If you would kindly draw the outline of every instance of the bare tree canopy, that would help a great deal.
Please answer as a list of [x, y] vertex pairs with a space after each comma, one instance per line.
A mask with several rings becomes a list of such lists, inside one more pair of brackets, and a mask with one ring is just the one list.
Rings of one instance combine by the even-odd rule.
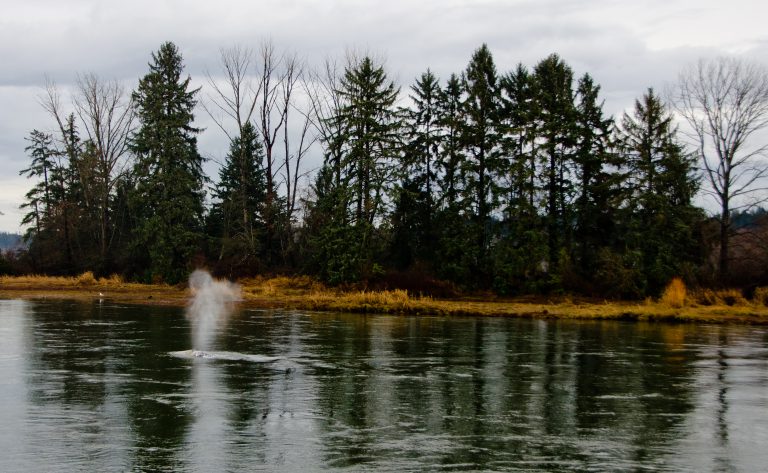
[[64, 149], [64, 154], [79, 174], [84, 187], [83, 192], [86, 203], [98, 216], [100, 256], [102, 260], [106, 259], [114, 229], [111, 224], [109, 202], [114, 193], [116, 184], [126, 171], [128, 164], [128, 142], [133, 130], [135, 111], [129, 94], [123, 85], [116, 80], [106, 81], [91, 73], [78, 76], [72, 102], [74, 112], [68, 115], [71, 120], [77, 117], [91, 147], [92, 161], [84, 161], [79, 154], [77, 145], [67, 124], [68, 118], [63, 109], [56, 85], [47, 79], [45, 93], [41, 99], [42, 106], [56, 121], [61, 136], [60, 140]]
[[251, 121], [261, 90], [261, 81], [255, 84], [250, 75], [253, 59], [253, 53], [250, 49], [237, 45], [229, 48], [221, 48], [220, 53], [221, 71], [226, 79], [222, 85], [212, 74], [207, 73], [208, 82], [213, 92], [209, 97], [210, 105], [202, 101], [202, 106], [206, 112], [231, 141], [234, 137], [224, 123], [224, 116], [228, 117], [235, 122], [239, 134], [241, 134], [245, 124]]
[[[237, 46], [221, 50], [221, 69], [224, 79], [220, 81], [208, 73], [208, 81], [213, 91], [203, 108], [230, 140], [242, 135], [245, 124], [252, 123], [258, 132], [264, 153], [263, 167], [266, 184], [265, 209], [263, 215], [268, 235], [265, 243], [268, 252], [274, 252], [278, 242], [282, 252], [291, 240], [290, 225], [285, 226], [285, 235], [278, 235], [279, 215], [292, 222], [296, 212], [299, 182], [306, 173], [303, 168], [303, 162], [316, 140], [311, 131], [311, 114], [307, 109], [310, 98], [301, 95], [308, 94], [309, 75], [305, 72], [304, 62], [295, 54], [277, 50], [271, 40], [263, 40], [255, 52], [248, 48]], [[237, 127], [237, 133], [231, 133], [228, 122], [233, 122]], [[290, 119], [296, 117], [297, 124], [290, 123]], [[246, 228], [250, 228], [249, 222], [244, 222]]]
[[730, 214], [736, 205], [742, 205], [750, 195], [754, 202], [759, 191], [766, 190], [764, 178], [768, 176], [768, 144], [760, 141], [759, 132], [768, 128], [768, 74], [763, 67], [733, 58], [722, 57], [710, 60], [701, 60], [681, 73], [673, 101], [677, 111], [690, 126], [689, 135], [696, 148], [706, 180], [705, 191], [714, 196], [720, 207], [720, 245], [719, 272], [722, 279], [728, 276], [728, 239], [731, 228]]

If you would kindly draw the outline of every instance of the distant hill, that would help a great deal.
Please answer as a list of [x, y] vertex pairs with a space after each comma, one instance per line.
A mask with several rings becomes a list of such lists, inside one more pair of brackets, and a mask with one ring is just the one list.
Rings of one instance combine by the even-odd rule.
[[746, 211], [735, 211], [731, 213], [731, 224], [734, 230], [739, 230], [745, 228], [755, 228], [753, 227], [764, 225], [766, 217], [768, 214], [768, 210], [760, 207]]
[[0, 232], [0, 250], [4, 250], [16, 248], [22, 246], [22, 236], [19, 234], [4, 232]]

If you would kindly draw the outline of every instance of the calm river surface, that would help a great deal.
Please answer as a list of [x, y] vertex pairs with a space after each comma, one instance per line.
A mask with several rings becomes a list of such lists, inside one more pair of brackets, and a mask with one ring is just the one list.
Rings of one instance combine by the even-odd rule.
[[105, 302], [0, 301], [0, 471], [307, 471], [330, 470], [419, 471], [452, 470], [511, 471], [768, 472], [768, 329], [760, 327], [462, 318], [403, 317], [240, 310], [224, 326], [214, 327], [205, 353], [193, 352], [191, 326], [180, 308], [126, 306]]

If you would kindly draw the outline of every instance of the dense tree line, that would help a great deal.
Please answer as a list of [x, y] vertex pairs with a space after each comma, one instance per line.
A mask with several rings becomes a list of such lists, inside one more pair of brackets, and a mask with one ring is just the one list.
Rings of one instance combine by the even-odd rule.
[[[304, 272], [334, 284], [382, 280], [392, 273], [448, 281], [467, 289], [492, 289], [502, 294], [568, 291], [611, 297], [640, 297], [657, 293], [672, 277], [681, 276], [694, 283], [712, 277], [705, 264], [712, 242], [704, 213], [691, 203], [701, 184], [695, 171], [698, 156], [684, 148], [668, 105], [650, 88], [636, 101], [634, 109], [616, 120], [604, 114], [600, 87], [588, 73], [578, 78], [563, 59], [554, 53], [530, 68], [520, 64], [508, 72], [500, 72], [487, 45], [476, 49], [464, 71], [442, 80], [426, 69], [405, 92], [389, 78], [383, 64], [372, 57], [350, 55], [342, 68], [329, 61], [321, 72], [310, 73], [294, 58], [265, 43], [257, 54], [238, 48], [222, 51], [225, 85], [209, 77], [214, 96], [204, 107], [231, 142], [215, 185], [204, 174], [193, 121], [200, 90], [191, 88], [178, 47], [166, 42], [152, 56], [148, 71], [131, 95], [90, 75], [81, 81], [74, 113], [64, 114], [54, 86], [49, 86], [46, 107], [57, 122], [56, 134], [35, 130], [27, 137], [30, 166], [21, 172], [36, 182], [27, 195], [23, 224], [27, 226], [25, 258], [31, 270], [50, 273], [119, 272], [142, 281], [180, 282], [193, 267], [204, 265], [231, 277], [267, 272]], [[298, 191], [302, 157], [319, 148], [324, 158], [304, 199]], [[301, 117], [299, 125], [288, 126], [289, 118]]]

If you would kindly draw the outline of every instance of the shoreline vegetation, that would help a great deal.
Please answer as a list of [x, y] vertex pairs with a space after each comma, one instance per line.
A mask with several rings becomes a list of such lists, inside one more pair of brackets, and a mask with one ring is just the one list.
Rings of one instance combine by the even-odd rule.
[[[252, 308], [350, 312], [372, 314], [459, 316], [498, 316], [534, 318], [601, 320], [622, 320], [715, 323], [735, 323], [768, 325], [768, 288], [757, 288], [749, 300], [738, 290], [701, 290], [688, 292], [681, 281], [674, 279], [659, 300], [648, 298], [643, 301], [615, 301], [581, 298], [569, 296], [502, 298], [486, 294], [471, 294], [449, 298], [437, 298], [413, 294], [401, 289], [373, 291], [327, 287], [313, 278], [304, 276], [298, 277], [247, 278], [237, 281], [242, 291], [242, 306]], [[96, 279], [90, 271], [74, 277], [34, 276], [0, 276], [0, 299], [72, 299], [96, 301], [101, 300], [139, 304], [183, 306], [189, 301], [190, 291], [185, 285], [147, 284], [125, 282], [120, 276]]]
[[[685, 70], [668, 102], [650, 87], [620, 116], [606, 115], [600, 84], [587, 72], [579, 76], [556, 51], [530, 65], [495, 61], [487, 43], [478, 46], [465, 66], [439, 78], [428, 68], [407, 84], [393, 79], [382, 59], [359, 50], [317, 65], [303, 62], [296, 54], [266, 41], [258, 47], [238, 46], [221, 49], [220, 67], [208, 76], [205, 102], [186, 71], [180, 47], [170, 41], [159, 45], [138, 82], [108, 81], [86, 73], [61, 91], [49, 80], [39, 99], [47, 119], [25, 137], [28, 168], [18, 171], [30, 181], [22, 208], [23, 245], [0, 255], [0, 274], [119, 274], [132, 282], [181, 284], [192, 267], [207, 267], [214, 273], [238, 279], [261, 274], [306, 274], [333, 287], [411, 290], [378, 296], [330, 293], [278, 294], [283, 305], [292, 305], [457, 313], [479, 299], [490, 303], [468, 312], [549, 311], [548, 295], [516, 309], [489, 294], [573, 294], [619, 301], [657, 297], [674, 276], [696, 287], [768, 286], [768, 215], [758, 183], [768, 174], [747, 135], [768, 126], [768, 70], [727, 58], [700, 61], [698, 69]], [[218, 173], [210, 174], [197, 140], [220, 132]], [[722, 210], [713, 216], [695, 203], [701, 192], [723, 197]], [[194, 124], [201, 107], [218, 126], [207, 132]], [[417, 297], [422, 292], [436, 297], [454, 297], [459, 289], [476, 297], [447, 302]], [[690, 121], [701, 137], [684, 136], [677, 128]], [[697, 127], [719, 123], [729, 133]], [[451, 289], [443, 293], [433, 282]]]

